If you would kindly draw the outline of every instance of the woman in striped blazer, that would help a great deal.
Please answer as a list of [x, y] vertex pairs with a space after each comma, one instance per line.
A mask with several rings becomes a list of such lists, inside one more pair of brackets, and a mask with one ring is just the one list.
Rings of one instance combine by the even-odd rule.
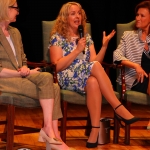
[[[125, 31], [116, 50], [114, 51], [113, 58], [114, 63], [118, 63], [122, 64], [126, 66], [125, 71], [125, 75], [126, 89], [128, 90], [132, 90], [141, 92], [150, 95], [150, 44], [150, 1], [143, 1], [136, 6], [135, 11], [136, 15], [135, 20], [135, 30], [131, 31]], [[118, 78], [117, 79], [117, 83], [118, 81], [121, 85], [121, 81], [120, 74]], [[150, 128], [150, 122], [148, 126], [149, 130]]]
[[[150, 66], [150, 54], [149, 56], [150, 50], [150, 1], [144, 1], [142, 2], [136, 6], [135, 12], [136, 12], [135, 22], [136, 29], [132, 31], [125, 31], [117, 48], [114, 52], [113, 57], [113, 61], [116, 63], [120, 63], [126, 66], [125, 73], [126, 88], [130, 90], [130, 89], [149, 94], [150, 96], [150, 85], [149, 80]], [[116, 80], [120, 83], [120, 77]]]

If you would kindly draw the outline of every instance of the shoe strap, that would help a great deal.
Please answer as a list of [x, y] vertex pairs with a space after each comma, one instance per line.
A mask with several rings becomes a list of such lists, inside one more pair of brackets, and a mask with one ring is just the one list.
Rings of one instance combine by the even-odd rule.
[[113, 109], [115, 110], [121, 106], [123, 104], [119, 104], [116, 108]]

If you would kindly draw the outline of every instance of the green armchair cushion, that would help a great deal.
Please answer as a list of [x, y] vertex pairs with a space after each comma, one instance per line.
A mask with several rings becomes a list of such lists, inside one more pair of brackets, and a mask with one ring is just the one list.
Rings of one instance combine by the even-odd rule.
[[0, 98], [0, 104], [4, 104], [5, 105], [10, 104], [15, 106], [29, 108], [33, 108], [40, 107], [40, 105], [39, 100], [30, 98], [22, 95], [10, 93], [1, 93]]
[[125, 92], [125, 100], [126, 100], [133, 103], [145, 105], [150, 105], [150, 96], [146, 94], [140, 92], [128, 90], [128, 91]]
[[[86, 98], [85, 97], [87, 96], [83, 95], [82, 95], [78, 93], [72, 91], [66, 90], [61, 90], [61, 96], [62, 100], [66, 101], [70, 103], [77, 104], [86, 105]], [[107, 104], [108, 103], [104, 97], [103, 96], [102, 102], [103, 104]], [[119, 100], [120, 96], [118, 92], [115, 92], [115, 94]]]

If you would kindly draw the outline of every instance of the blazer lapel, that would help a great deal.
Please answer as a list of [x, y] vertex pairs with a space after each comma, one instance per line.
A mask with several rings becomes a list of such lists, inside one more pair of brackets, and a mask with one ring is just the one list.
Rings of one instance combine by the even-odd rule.
[[18, 65], [16, 61], [15, 57], [10, 45], [2, 31], [0, 27], [0, 41], [7, 53], [10, 58], [11, 61], [15, 68], [18, 69]]
[[18, 41], [16, 40], [19, 40], [15, 32], [13, 32], [15, 31], [10, 29], [9, 31], [12, 42], [13, 42], [16, 53], [16, 57], [18, 62], [18, 66], [22, 66], [22, 61], [20, 55], [21, 57], [21, 51], [19, 50]]

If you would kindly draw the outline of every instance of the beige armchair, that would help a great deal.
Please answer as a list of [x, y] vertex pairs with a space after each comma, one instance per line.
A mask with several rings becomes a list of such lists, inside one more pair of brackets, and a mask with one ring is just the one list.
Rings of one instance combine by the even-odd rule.
[[[77, 129], [86, 129], [87, 136], [90, 131], [87, 129], [90, 129], [90, 122], [88, 114], [88, 112], [87, 111], [87, 116], [83, 117], [67, 117], [67, 113], [68, 103], [70, 103], [80, 105], [86, 105], [86, 95], [81, 95], [73, 91], [65, 90], [61, 90], [61, 96], [62, 106], [63, 118], [61, 120], [61, 136], [63, 141], [66, 142], [66, 130]], [[53, 21], [42, 21], [43, 37], [43, 42], [44, 60], [45, 60], [49, 63], [50, 61], [48, 51], [49, 40], [50, 36], [50, 32], [55, 22], [55, 20]], [[88, 122], [86, 126], [80, 125], [82, 126], [68, 126], [67, 123], [67, 121], [71, 120], [86, 120]], [[87, 27], [88, 33], [92, 34], [91, 33], [91, 24], [89, 23], [86, 24]], [[103, 97], [103, 104], [106, 104], [107, 102]], [[119, 93], [115, 92], [116, 95], [119, 99]], [[106, 67], [104, 68], [109, 68], [108, 65], [103, 65]], [[109, 72], [107, 69], [107, 73]], [[55, 76], [54, 78], [56, 79]]]

